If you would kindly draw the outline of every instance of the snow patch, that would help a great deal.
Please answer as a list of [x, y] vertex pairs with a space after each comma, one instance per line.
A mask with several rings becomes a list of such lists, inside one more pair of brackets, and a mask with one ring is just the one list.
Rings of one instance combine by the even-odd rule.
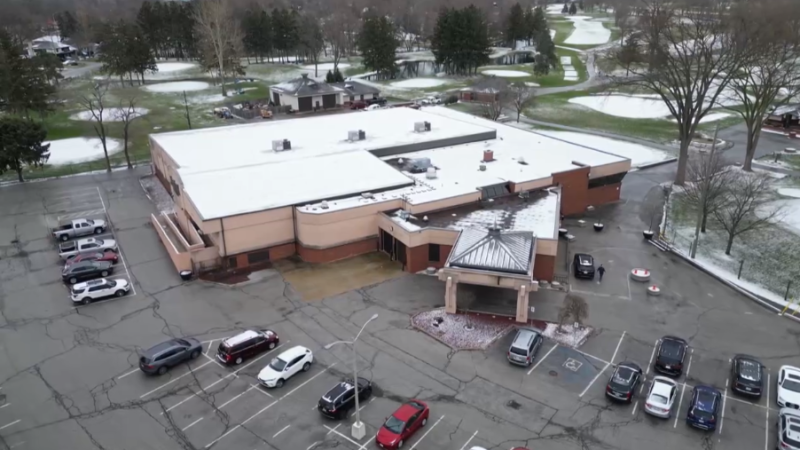
[[569, 99], [569, 103], [580, 105], [602, 113], [618, 117], [633, 118], [659, 118], [667, 116], [670, 112], [666, 104], [660, 100], [621, 95], [594, 95], [596, 96], [575, 97]]
[[[334, 63], [321, 63], [316, 66], [316, 70], [325, 70], [325, 71], [334, 69]], [[350, 64], [346, 63], [339, 63], [337, 67], [340, 71], [351, 66]], [[315, 66], [313, 65], [307, 65], [303, 66], [303, 69], [310, 70], [315, 70]]]
[[485, 70], [480, 73], [491, 76], [503, 77], [507, 78], [528, 77], [532, 75], [526, 72], [513, 70], [497, 70], [491, 69], [493, 70]]
[[[510, 323], [490, 319], [475, 315], [453, 314], [447, 314], [442, 307], [430, 311], [426, 311], [413, 316], [411, 320], [413, 326], [456, 350], [480, 350], [488, 348], [492, 343], [512, 330], [514, 326]], [[442, 319], [438, 326], [434, 325], [436, 319]]]
[[150, 92], [165, 93], [179, 93], [185, 91], [198, 91], [207, 89], [210, 87], [210, 83], [196, 81], [185, 81], [181, 82], [173, 82], [153, 84], [144, 86], [144, 89]]
[[390, 86], [403, 89], [410, 88], [428, 88], [440, 86], [446, 84], [448, 80], [429, 78], [415, 78], [413, 79], [409, 79], [392, 83]]
[[166, 73], [182, 71], [190, 69], [196, 67], [196, 64], [192, 63], [172, 62], [166, 62], [162, 63], [157, 63], [158, 73]]
[[552, 323], [548, 323], [542, 334], [549, 339], [554, 341], [563, 346], [574, 348], [580, 347], [587, 339], [593, 329], [589, 327], [576, 327], [571, 324], [561, 326], [561, 332], [558, 331], [558, 324]]
[[[50, 155], [47, 163], [53, 165], [61, 165], [85, 162], [96, 160], [104, 157], [102, 142], [97, 138], [75, 138], [65, 139], [43, 142], [50, 145], [49, 149]], [[117, 152], [122, 149], [121, 142], [115, 139], [108, 138], [106, 143], [109, 155]]]
[[593, 20], [587, 16], [567, 16], [567, 19], [573, 22], [575, 29], [564, 42], [565, 44], [582, 45], [599, 45], [607, 43], [610, 39], [611, 35], [611, 31], [607, 28], [603, 26], [602, 22]]
[[[709, 113], [701, 119], [699, 123], [705, 123], [712, 122], [724, 119], [731, 116], [731, 114], [723, 113]], [[668, 120], [675, 122], [676, 120], [674, 117]]]
[[782, 188], [777, 190], [778, 194], [784, 196], [796, 198], [800, 198], [800, 189], [794, 188]]
[[221, 94], [215, 94], [213, 95], [197, 96], [188, 98], [187, 101], [190, 104], [206, 104], [219, 103], [224, 101], [229, 98], [224, 96]]
[[[121, 108], [106, 108], [103, 112], [103, 122], [118, 122], [123, 120], [122, 115], [125, 110]], [[87, 110], [72, 115], [68, 118], [72, 120], [83, 121], [91, 121], [95, 120], [92, 111]], [[134, 117], [140, 117], [147, 114], [149, 110], [145, 108], [135, 108], [133, 114]]]
[[604, 152], [609, 153], [630, 159], [633, 167], [636, 167], [656, 162], [662, 161], [670, 157], [666, 152], [642, 145], [613, 139], [594, 135], [574, 132], [537, 130], [537, 133], [552, 137], [576, 144], [592, 148]]
[[539, 87], [540, 85], [538, 83], [534, 82], [525, 82], [524, 84], [529, 87]]

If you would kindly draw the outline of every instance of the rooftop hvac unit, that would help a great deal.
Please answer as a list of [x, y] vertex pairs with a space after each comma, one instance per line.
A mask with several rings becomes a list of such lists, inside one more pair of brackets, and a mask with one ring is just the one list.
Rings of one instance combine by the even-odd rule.
[[431, 123], [426, 121], [425, 120], [424, 125], [425, 131], [431, 131]]
[[426, 173], [426, 178], [429, 179], [436, 179], [437, 177], [437, 172], [435, 167], [428, 167]]
[[366, 136], [365, 132], [362, 130], [350, 130], [352, 131], [348, 131], [348, 141], [355, 142], [353, 141], [365, 140]]
[[417, 132], [424, 132], [426, 131], [425, 124], [427, 122], [415, 122], [414, 125], [414, 131]]
[[272, 149], [277, 152], [289, 150], [291, 150], [291, 143], [289, 140], [283, 139], [285, 140], [273, 140], [272, 143]]

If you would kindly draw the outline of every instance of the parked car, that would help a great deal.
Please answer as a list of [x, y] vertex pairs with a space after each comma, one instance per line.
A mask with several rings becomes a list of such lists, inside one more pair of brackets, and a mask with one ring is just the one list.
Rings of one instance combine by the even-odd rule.
[[285, 351], [271, 361], [270, 364], [263, 368], [257, 376], [261, 384], [269, 388], [277, 387], [278, 388], [282, 387], [287, 380], [301, 371], [308, 371], [313, 361], [313, 355], [310, 349], [301, 346], [297, 346]]
[[732, 378], [732, 389], [738, 393], [761, 397], [763, 389], [763, 364], [751, 356], [743, 355], [737, 355], [733, 357], [731, 364]]
[[57, 240], [66, 241], [73, 238], [95, 234], [100, 234], [106, 231], [107, 226], [105, 220], [77, 219], [69, 221], [61, 222], [57, 228], [53, 230], [52, 234]]
[[653, 380], [646, 399], [645, 406], [645, 411], [650, 414], [662, 418], [669, 418], [671, 413], [671, 408], [675, 400], [677, 392], [677, 384], [672, 380], [666, 377], [660, 376], [656, 376]]
[[659, 372], [671, 376], [676, 377], [681, 376], [688, 345], [686, 341], [680, 338], [672, 336], [664, 336], [660, 341], [655, 360], [654, 369]]
[[121, 297], [127, 294], [131, 289], [130, 284], [127, 280], [121, 279], [105, 279], [103, 278], [76, 284], [71, 287], [71, 298], [74, 303], [88, 304], [92, 301], [113, 296]]
[[366, 100], [367, 105], [371, 106], [376, 104], [380, 106], [385, 106], [387, 102], [388, 101], [384, 98], [380, 97], [379, 98], [375, 98], [369, 99]]
[[613, 400], [630, 403], [634, 394], [642, 379], [643, 375], [642, 369], [636, 364], [632, 362], [620, 362], [617, 366], [610, 378], [605, 391], [607, 397]]
[[109, 250], [107, 251], [100, 251], [81, 254], [71, 256], [66, 259], [65, 267], [79, 262], [90, 261], [105, 261], [109, 262], [113, 264], [117, 263], [119, 259], [119, 255], [115, 252]]
[[543, 337], [539, 331], [529, 328], [520, 328], [511, 344], [507, 354], [507, 358], [510, 363], [525, 366], [529, 366], [535, 358], [543, 342]]
[[422, 427], [427, 423], [430, 412], [428, 406], [424, 402], [417, 400], [411, 400], [400, 406], [384, 423], [376, 434], [376, 443], [380, 448], [390, 450], [395, 450], [399, 449]]
[[[325, 416], [334, 419], [343, 419], [347, 418], [348, 414], [355, 406], [355, 393], [356, 387], [351, 378], [347, 380], [339, 383], [322, 396], [318, 403], [318, 410]], [[362, 377], [358, 377], [358, 396], [359, 402], [365, 402], [372, 394], [372, 386], [370, 381]]]
[[198, 358], [202, 352], [202, 344], [197, 340], [193, 338], [176, 338], [156, 345], [143, 352], [139, 360], [139, 366], [141, 370], [147, 374], [154, 374], [163, 375], [171, 368], [186, 361]]
[[378, 104], [372, 104], [363, 109], [363, 111], [371, 111], [375, 110], [382, 109], [382, 106]]
[[65, 266], [62, 272], [62, 280], [70, 284], [75, 284], [79, 281], [92, 279], [102, 277], [106, 277], [113, 273], [113, 265], [111, 262], [103, 261], [84, 261]]
[[797, 409], [783, 408], [779, 412], [779, 416], [777, 425], [778, 435], [777, 439], [778, 443], [777, 448], [780, 450], [800, 450], [800, 413]]
[[368, 106], [366, 102], [362, 100], [358, 100], [351, 103], [350, 109], [354, 110], [363, 109], [367, 107]]
[[246, 359], [254, 356], [265, 351], [274, 349], [280, 342], [278, 334], [271, 330], [266, 329], [264, 330], [247, 330], [237, 335], [224, 340], [219, 344], [216, 356], [223, 364], [234, 364], [239, 365]]
[[587, 254], [578, 253], [574, 255], [573, 262], [573, 273], [576, 278], [586, 278], [591, 280], [594, 279], [595, 273], [594, 261], [592, 255]]
[[778, 375], [778, 380], [776, 393], [777, 397], [777, 403], [781, 408], [785, 407], [797, 409], [800, 408], [800, 368], [785, 365], [780, 368]]
[[687, 424], [702, 429], [711, 431], [715, 430], [718, 414], [721, 404], [722, 395], [718, 390], [712, 387], [700, 385], [693, 388], [686, 419]]
[[88, 238], [76, 241], [66, 242], [59, 245], [59, 254], [62, 259], [66, 260], [73, 256], [85, 253], [93, 253], [99, 251], [117, 251], [117, 244], [115, 240], [109, 239]]

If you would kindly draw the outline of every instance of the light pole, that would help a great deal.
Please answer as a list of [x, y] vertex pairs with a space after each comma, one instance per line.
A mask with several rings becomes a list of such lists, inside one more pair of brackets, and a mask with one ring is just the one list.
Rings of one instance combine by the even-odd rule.
[[340, 344], [348, 344], [352, 347], [353, 355], [353, 375], [355, 403], [355, 421], [352, 425], [351, 430], [351, 434], [354, 439], [359, 440], [365, 436], [365, 429], [364, 424], [360, 422], [359, 399], [359, 391], [357, 371], [357, 362], [356, 343], [361, 334], [369, 323], [378, 317], [377, 313], [369, 318], [362, 326], [355, 338], [351, 341], [341, 340], [327, 344], [324, 348], [328, 350], [334, 346]]

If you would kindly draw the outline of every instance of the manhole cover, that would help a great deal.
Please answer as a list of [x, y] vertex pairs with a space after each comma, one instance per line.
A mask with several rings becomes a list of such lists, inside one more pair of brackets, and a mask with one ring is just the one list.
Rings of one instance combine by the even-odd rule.
[[520, 409], [521, 405], [515, 401], [513, 400], [512, 400], [507, 403], [507, 406], [511, 408], [516, 410]]
[[559, 376], [558, 375], [558, 373], [556, 371], [552, 370], [550, 372], [549, 370], [549, 375], [553, 377]]

